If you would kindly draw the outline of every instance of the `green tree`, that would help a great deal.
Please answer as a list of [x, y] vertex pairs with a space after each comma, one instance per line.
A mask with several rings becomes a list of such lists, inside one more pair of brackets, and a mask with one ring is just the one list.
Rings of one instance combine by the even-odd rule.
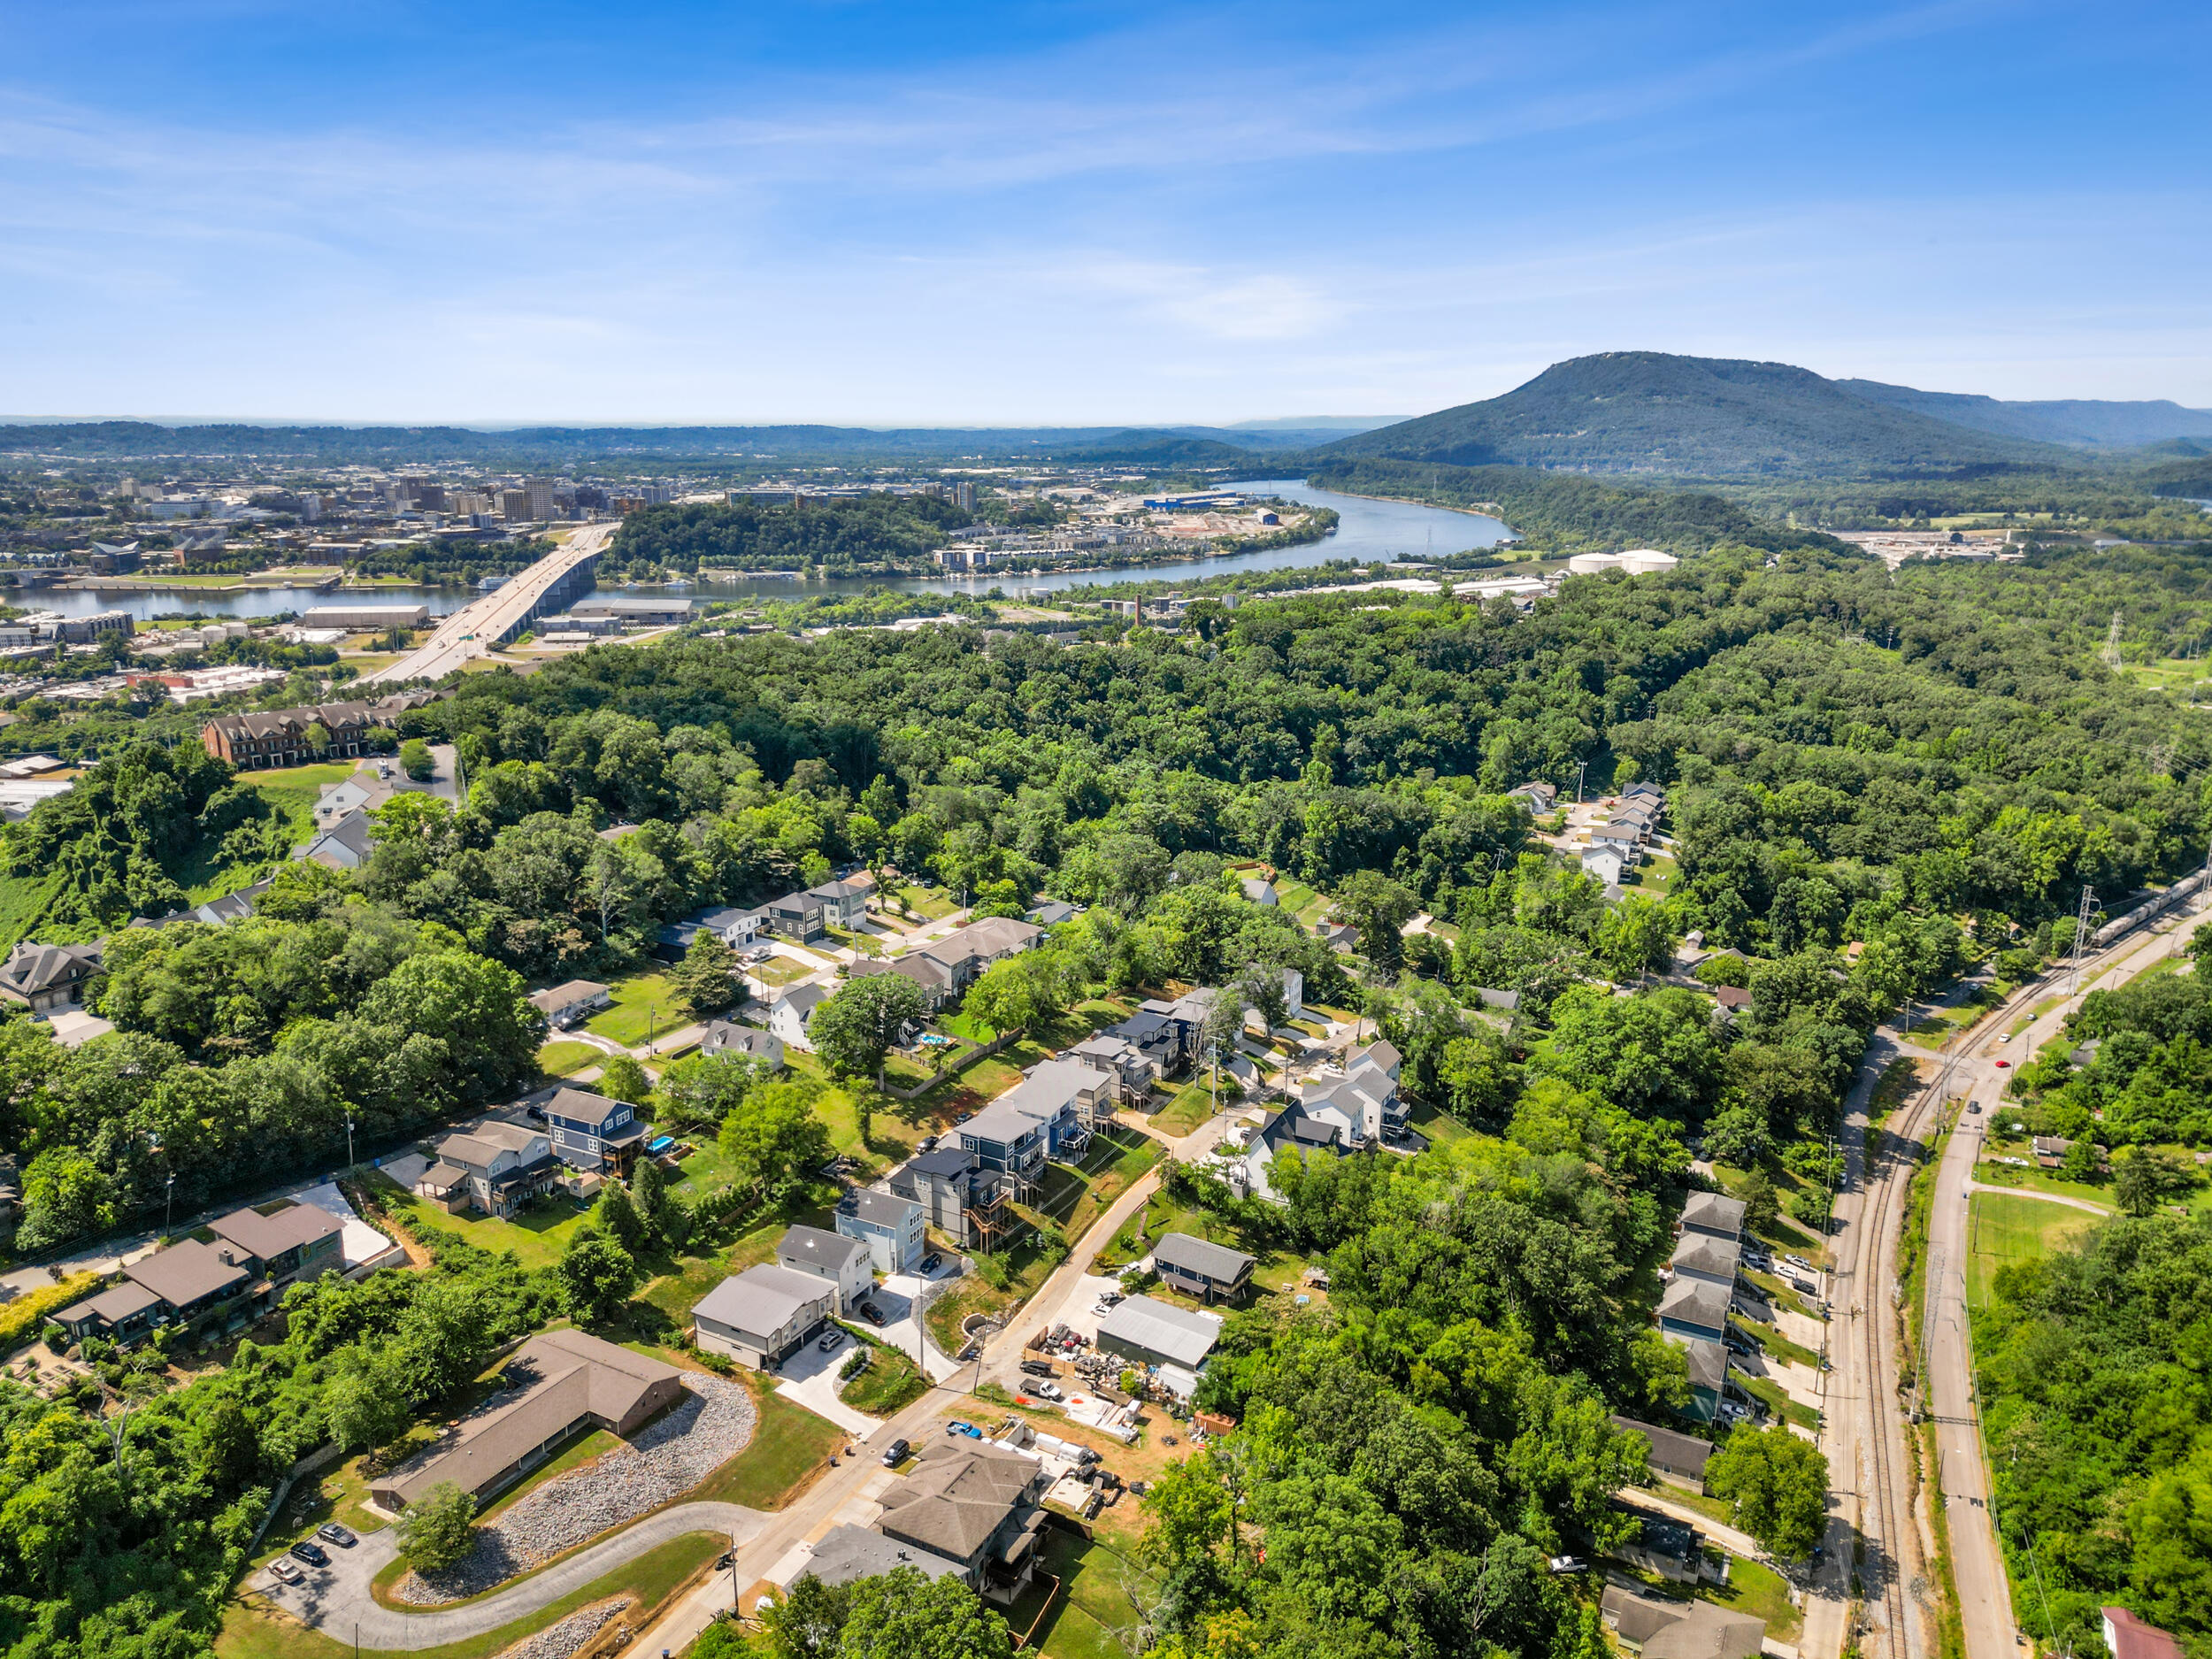
[[817, 1009], [808, 1025], [808, 1035], [817, 1052], [834, 1073], [848, 1078], [879, 1074], [889, 1050], [909, 1027], [920, 1022], [926, 1007], [920, 987], [902, 975], [886, 972], [849, 980]]
[[694, 939], [683, 956], [669, 971], [668, 977], [676, 988], [680, 1003], [695, 1018], [723, 1011], [743, 999], [746, 993], [737, 975], [739, 964], [736, 952], [713, 933], [703, 929]]
[[1036, 1026], [1064, 1013], [1067, 1000], [1059, 982], [1058, 960], [1053, 952], [1034, 949], [993, 964], [971, 986], [962, 1003], [967, 1016], [1000, 1033]]
[[759, 1063], [746, 1056], [731, 1054], [706, 1055], [694, 1053], [667, 1065], [652, 1092], [657, 1118], [677, 1126], [718, 1126], [744, 1099], [764, 1073]]
[[603, 1062], [595, 1091], [607, 1098], [636, 1105], [645, 1103], [652, 1094], [652, 1083], [641, 1064], [630, 1055], [616, 1055]]
[[784, 1081], [755, 1088], [733, 1108], [721, 1126], [718, 1143], [732, 1160], [733, 1179], [741, 1186], [757, 1184], [772, 1194], [787, 1189], [833, 1157], [834, 1149], [826, 1125], [812, 1110], [813, 1089], [798, 1081]]
[[2085, 1184], [2096, 1182], [2100, 1174], [2100, 1164], [2097, 1148], [2084, 1134], [2074, 1139], [2062, 1156], [2058, 1171], [2061, 1179]]
[[357, 1348], [344, 1350], [334, 1359], [333, 1373], [323, 1393], [324, 1411], [332, 1440], [343, 1448], [372, 1450], [396, 1440], [406, 1429], [412, 1415], [406, 1390], [363, 1349]]
[[1746, 1206], [1747, 1227], [1755, 1232], [1769, 1232], [1776, 1224], [1779, 1217], [1778, 1199], [1774, 1182], [1763, 1169], [1754, 1169], [1749, 1173], [1741, 1189], [1740, 1195]]
[[591, 1225], [633, 1256], [643, 1247], [647, 1230], [630, 1191], [618, 1181], [609, 1180], [592, 1212]]
[[2157, 1208], [2166, 1190], [2170, 1172], [2153, 1149], [2139, 1145], [2123, 1148], [2112, 1159], [2114, 1194], [2121, 1208], [2129, 1215], [2140, 1218], [2151, 1215]]
[[1777, 1555], [1788, 1559], [1803, 1558], [1818, 1544], [1825, 1529], [1829, 1482], [1828, 1461], [1816, 1447], [1782, 1425], [1764, 1430], [1739, 1427], [1709, 1461], [1706, 1472], [1707, 1491], [1732, 1505], [1734, 1522]]
[[764, 1605], [759, 1615], [768, 1648], [774, 1659], [830, 1659], [837, 1651], [854, 1600], [857, 1580], [830, 1586], [810, 1572], [795, 1580], [785, 1595]]
[[651, 1244], [666, 1245], [674, 1204], [665, 1188], [666, 1177], [657, 1158], [641, 1154], [631, 1181], [631, 1198], [644, 1240]]
[[618, 1316], [639, 1279], [632, 1255], [613, 1240], [587, 1228], [575, 1233], [554, 1271], [564, 1305], [571, 1316], [583, 1323], [605, 1323]]
[[956, 1577], [931, 1579], [914, 1568], [901, 1567], [889, 1574], [858, 1581], [844, 1622], [837, 1651], [841, 1659], [1013, 1659], [1014, 1641], [1007, 1623]]
[[398, 752], [399, 764], [407, 777], [417, 781], [427, 781], [434, 775], [435, 761], [428, 744], [419, 739], [410, 739], [401, 743]]
[[40, 1153], [25, 1171], [23, 1188], [24, 1217], [15, 1239], [18, 1250], [38, 1251], [71, 1239], [106, 1230], [115, 1225], [117, 1195], [111, 1178], [83, 1153], [71, 1147], [58, 1147]]
[[1631, 894], [1609, 909], [1599, 925], [1594, 945], [1594, 956], [1617, 980], [1640, 979], [1647, 974], [1663, 972], [1671, 964], [1679, 939], [1662, 902], [1645, 895]]
[[1371, 961], [1385, 965], [1397, 963], [1402, 950], [1402, 929], [1421, 909], [1418, 897], [1406, 887], [1375, 871], [1361, 869], [1337, 885], [1333, 906], [1341, 918], [1358, 931], [1360, 951]]
[[395, 1530], [402, 1555], [417, 1571], [433, 1574], [452, 1566], [467, 1555], [475, 1542], [472, 1524], [477, 1508], [475, 1497], [451, 1482], [442, 1482], [403, 1512]]

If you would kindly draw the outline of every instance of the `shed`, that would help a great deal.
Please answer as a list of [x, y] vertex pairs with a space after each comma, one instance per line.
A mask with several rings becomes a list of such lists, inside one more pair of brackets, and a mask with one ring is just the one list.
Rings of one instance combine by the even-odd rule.
[[1151, 1366], [1175, 1364], [1194, 1371], [1204, 1363], [1218, 1340], [1221, 1322], [1217, 1317], [1185, 1310], [1148, 1296], [1137, 1295], [1120, 1302], [1101, 1325], [1096, 1340], [1099, 1349]]

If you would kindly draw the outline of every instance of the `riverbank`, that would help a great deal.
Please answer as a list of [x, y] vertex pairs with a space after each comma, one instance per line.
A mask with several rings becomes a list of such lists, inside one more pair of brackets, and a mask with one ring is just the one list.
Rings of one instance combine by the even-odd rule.
[[272, 570], [240, 574], [170, 574], [150, 577], [127, 576], [89, 576], [73, 579], [44, 592], [148, 592], [175, 591], [199, 594], [231, 594], [253, 591], [326, 592], [342, 585], [342, 572], [331, 568], [323, 571]]

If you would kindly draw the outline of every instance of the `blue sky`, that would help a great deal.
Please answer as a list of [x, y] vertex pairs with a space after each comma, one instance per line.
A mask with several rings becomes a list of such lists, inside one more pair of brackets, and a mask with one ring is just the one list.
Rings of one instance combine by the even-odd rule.
[[0, 0], [0, 411], [365, 419], [805, 420], [925, 424], [1214, 421], [1310, 414], [1409, 414], [1498, 393], [1563, 357], [1632, 347], [1792, 361], [1816, 370], [2008, 396], [2164, 396], [2212, 407], [2212, 187], [2201, 74], [2212, 54], [2212, 8], [2187, 4], [1356, 5], [1064, 4], [411, 4], [399, 0]]

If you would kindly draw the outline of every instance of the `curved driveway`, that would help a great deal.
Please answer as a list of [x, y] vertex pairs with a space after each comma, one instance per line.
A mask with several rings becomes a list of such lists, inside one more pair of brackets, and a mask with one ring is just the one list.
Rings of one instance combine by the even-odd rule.
[[404, 1611], [379, 1603], [370, 1591], [373, 1578], [398, 1555], [396, 1527], [364, 1535], [350, 1549], [330, 1548], [331, 1566], [307, 1570], [307, 1580], [297, 1586], [279, 1586], [265, 1569], [254, 1576], [250, 1587], [270, 1596], [273, 1605], [333, 1639], [381, 1651], [415, 1651], [486, 1635], [549, 1605], [664, 1543], [695, 1532], [720, 1534], [741, 1546], [760, 1531], [767, 1517], [748, 1507], [724, 1502], [699, 1502], [674, 1505], [652, 1514], [496, 1593], [449, 1608]]

